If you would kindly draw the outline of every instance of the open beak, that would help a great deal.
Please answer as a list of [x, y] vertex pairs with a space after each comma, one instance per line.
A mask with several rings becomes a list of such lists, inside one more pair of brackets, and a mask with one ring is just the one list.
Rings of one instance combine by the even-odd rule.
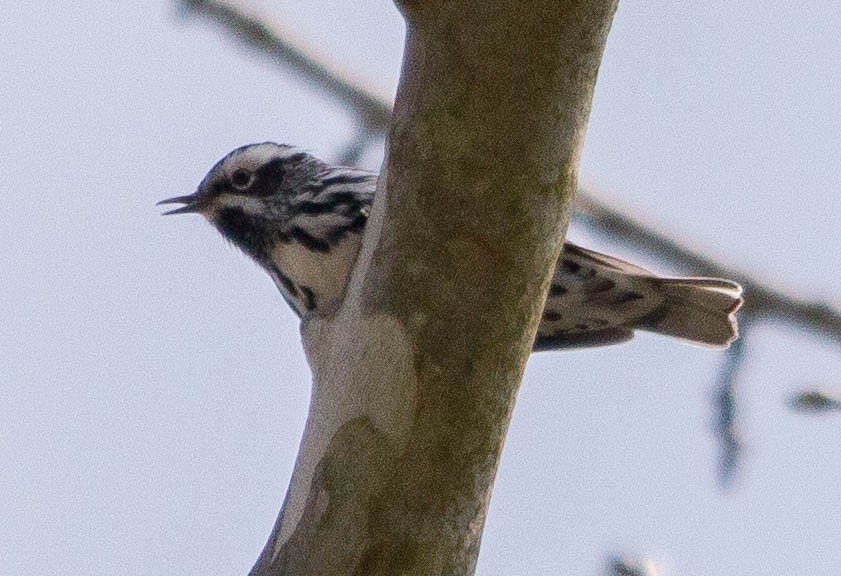
[[164, 212], [162, 215], [168, 215], [199, 212], [202, 210], [203, 206], [202, 198], [196, 192], [194, 194], [169, 198], [156, 203], [156, 205], [171, 204], [185, 204], [182, 207]]

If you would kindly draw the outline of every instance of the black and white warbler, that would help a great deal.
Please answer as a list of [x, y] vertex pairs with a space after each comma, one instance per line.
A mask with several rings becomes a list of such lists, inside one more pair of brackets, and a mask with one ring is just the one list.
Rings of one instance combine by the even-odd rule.
[[[292, 146], [267, 143], [244, 146], [229, 153], [210, 170], [194, 194], [172, 198], [159, 202], [185, 204], [165, 214], [198, 213], [204, 216], [227, 238], [267, 271], [290, 306], [300, 316], [329, 309], [342, 298], [361, 245], [361, 239], [373, 200], [378, 174], [355, 168], [331, 166]], [[713, 347], [725, 347], [737, 337], [734, 313], [741, 305], [741, 286], [731, 281], [709, 278], [661, 278], [636, 265], [567, 242], [556, 266], [534, 348], [539, 350], [612, 344], [631, 339], [635, 328], [662, 334]]]

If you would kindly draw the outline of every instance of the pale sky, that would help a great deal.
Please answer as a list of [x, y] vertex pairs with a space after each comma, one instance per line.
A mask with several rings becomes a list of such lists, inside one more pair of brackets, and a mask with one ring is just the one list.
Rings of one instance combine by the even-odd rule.
[[[207, 574], [247, 574], [268, 536], [286, 490], [306, 414], [310, 381], [294, 317], [268, 277], [197, 217], [160, 218], [156, 200], [192, 192], [209, 167], [236, 145], [268, 140], [292, 143], [330, 159], [353, 134], [353, 120], [334, 103], [231, 43], [213, 28], [183, 21], [167, 2], [32, 2], [7, 4], [0, 22], [0, 164], [3, 194], [0, 259], [0, 576]], [[529, 362], [499, 471], [477, 571], [481, 575], [601, 575], [608, 552], [651, 557], [665, 564], [670, 575], [838, 575], [841, 560], [841, 417], [806, 417], [787, 410], [786, 399], [804, 386], [825, 385], [841, 392], [841, 349], [788, 326], [760, 325], [752, 332], [739, 393], [746, 456], [740, 479], [729, 493], [718, 489], [710, 397], [723, 355], [650, 335], [607, 349], [537, 355]], [[624, 0], [617, 12], [600, 75], [582, 163], [582, 179], [659, 229], [795, 295], [840, 303], [841, 189], [841, 5], [831, 1], [694, 3]], [[398, 80], [404, 24], [387, 0], [258, 3], [308, 44], [381, 94], [393, 95]], [[618, 244], [595, 243], [579, 228], [570, 237], [627, 258], [638, 257]], [[375, 148], [365, 160], [374, 169], [380, 162]], [[668, 274], [664, 262], [640, 262]]]

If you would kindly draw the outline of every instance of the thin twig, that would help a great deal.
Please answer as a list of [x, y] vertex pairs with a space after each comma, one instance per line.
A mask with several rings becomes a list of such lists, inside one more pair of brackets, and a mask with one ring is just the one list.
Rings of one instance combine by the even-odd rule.
[[[679, 242], [628, 216], [623, 212], [596, 198], [586, 190], [579, 190], [577, 200], [577, 216], [598, 232], [620, 239], [628, 245], [656, 256], [672, 264], [702, 275], [731, 278], [740, 282], [745, 289], [746, 304], [742, 313], [745, 318], [778, 320], [804, 330], [813, 331], [841, 346], [841, 311], [824, 303], [808, 302], [773, 289], [742, 272], [714, 261], [686, 248]], [[236, 5], [222, 0], [176, 0], [186, 14], [202, 17], [221, 28], [238, 42], [269, 58], [276, 64], [286, 69], [291, 68], [305, 81], [321, 89], [341, 102], [360, 123], [364, 131], [371, 136], [384, 134], [387, 129], [391, 110], [389, 103], [347, 79], [348, 75], [340, 72], [290, 40], [288, 34], [277, 25], [267, 23], [264, 17], [248, 13]]]
[[371, 139], [365, 133], [359, 132], [343, 147], [337, 158], [338, 164], [345, 166], [357, 166], [367, 147]]
[[[719, 444], [719, 484], [726, 489], [732, 486], [740, 465], [743, 446], [739, 431], [738, 420], [738, 385], [739, 374], [745, 359], [745, 348], [746, 338], [740, 338], [734, 342], [726, 352], [726, 357], [713, 398], [715, 416], [714, 431]], [[743, 337], [747, 332], [749, 324], [743, 322], [742, 327]]]

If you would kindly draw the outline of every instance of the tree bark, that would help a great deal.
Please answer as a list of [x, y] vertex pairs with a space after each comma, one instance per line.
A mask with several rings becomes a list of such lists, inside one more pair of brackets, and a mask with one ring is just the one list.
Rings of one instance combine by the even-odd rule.
[[516, 394], [542, 311], [547, 286], [561, 247], [576, 185], [577, 169], [598, 68], [617, 0], [398, 0], [407, 22], [407, 40], [402, 75], [389, 134], [387, 153], [362, 251], [342, 307], [329, 317], [308, 318], [301, 327], [314, 379], [310, 413], [287, 497], [272, 535], [251, 574], [258, 575], [473, 574], [493, 482]]

